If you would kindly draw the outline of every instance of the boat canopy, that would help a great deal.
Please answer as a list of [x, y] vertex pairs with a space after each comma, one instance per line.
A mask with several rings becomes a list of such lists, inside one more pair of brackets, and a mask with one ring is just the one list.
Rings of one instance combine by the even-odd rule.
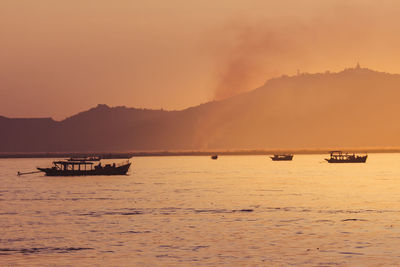
[[[341, 151], [330, 151], [330, 154], [343, 154], [343, 152]], [[346, 152], [346, 154], [347, 154], [347, 153]]]
[[93, 156], [91, 157], [78, 157], [76, 158], [72, 157], [67, 160], [69, 161], [99, 161], [102, 159], [99, 157]]
[[355, 153], [351, 152], [336, 151], [330, 151], [330, 154], [333, 155], [351, 155], [349, 154], [355, 155]]
[[83, 161], [54, 161], [53, 164], [72, 165], [90, 165], [94, 164], [93, 162]]

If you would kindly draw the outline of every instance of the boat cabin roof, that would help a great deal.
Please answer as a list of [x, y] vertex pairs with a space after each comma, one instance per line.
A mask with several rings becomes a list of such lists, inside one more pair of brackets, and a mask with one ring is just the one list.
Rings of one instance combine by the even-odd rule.
[[331, 156], [332, 155], [335, 155], [336, 153], [336, 155], [349, 154], [348, 152], [338, 151], [330, 151]]
[[94, 164], [93, 162], [83, 161], [54, 161], [53, 164], [71, 165], [90, 165]]
[[91, 157], [75, 157], [77, 158], [72, 157], [66, 160], [69, 161], [73, 161], [71, 162], [78, 161], [99, 161], [101, 160], [100, 157], [96, 157], [95, 156]]

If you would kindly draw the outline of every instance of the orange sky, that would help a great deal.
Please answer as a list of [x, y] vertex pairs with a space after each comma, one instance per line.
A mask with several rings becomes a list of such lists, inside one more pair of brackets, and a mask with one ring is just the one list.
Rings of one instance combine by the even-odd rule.
[[393, 0], [372, 1], [364, 0], [343, 0], [329, 1], [313, 0], [247, 1], [225, 0], [214, 1], [162, 0], [143, 1], [125, 0], [71, 0], [67, 1], [41, 0], [2, 0], [0, 4], [0, 115], [15, 117], [52, 117], [60, 119], [101, 103], [151, 108], [180, 109], [217, 98], [221, 98], [262, 85], [268, 78], [286, 74], [295, 74], [298, 69], [303, 72], [337, 71], [360, 62], [362, 66], [384, 71], [400, 73], [400, 19], [400, 2]]

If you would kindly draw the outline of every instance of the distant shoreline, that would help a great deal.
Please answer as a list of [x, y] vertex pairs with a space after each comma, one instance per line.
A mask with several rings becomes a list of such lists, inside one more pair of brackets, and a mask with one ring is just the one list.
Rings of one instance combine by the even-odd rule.
[[81, 157], [96, 156], [107, 159], [139, 157], [170, 156], [204, 156], [217, 155], [221, 156], [244, 155], [264, 155], [285, 154], [289, 153], [294, 154], [327, 154], [333, 150], [338, 150], [355, 153], [400, 153], [400, 148], [336, 148], [334, 149], [282, 149], [260, 150], [231, 150], [183, 151], [147, 151], [125, 152], [8, 152], [0, 152], [0, 159], [17, 158], [60, 158]]

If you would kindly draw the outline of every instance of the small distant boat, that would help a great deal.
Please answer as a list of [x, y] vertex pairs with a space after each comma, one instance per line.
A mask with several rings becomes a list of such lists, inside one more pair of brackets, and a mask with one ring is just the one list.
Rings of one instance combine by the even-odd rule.
[[276, 154], [272, 157], [269, 157], [274, 161], [291, 161], [293, 159], [293, 155], [291, 154]]
[[215, 160], [218, 159], [218, 155], [213, 155], [212, 154], [211, 159]]
[[40, 171], [45, 172], [46, 176], [82, 176], [105, 175], [126, 175], [132, 162], [127, 161], [117, 165], [115, 163], [102, 166], [101, 161], [97, 165], [91, 160], [84, 159], [80, 160], [66, 159], [68, 160], [56, 161], [53, 162], [53, 167], [49, 168], [36, 168]]
[[352, 154], [346, 153], [348, 152], [336, 151], [331, 151], [330, 154], [330, 158], [325, 160], [330, 163], [365, 163], [367, 159], [367, 155], [359, 156], [361, 155]]

